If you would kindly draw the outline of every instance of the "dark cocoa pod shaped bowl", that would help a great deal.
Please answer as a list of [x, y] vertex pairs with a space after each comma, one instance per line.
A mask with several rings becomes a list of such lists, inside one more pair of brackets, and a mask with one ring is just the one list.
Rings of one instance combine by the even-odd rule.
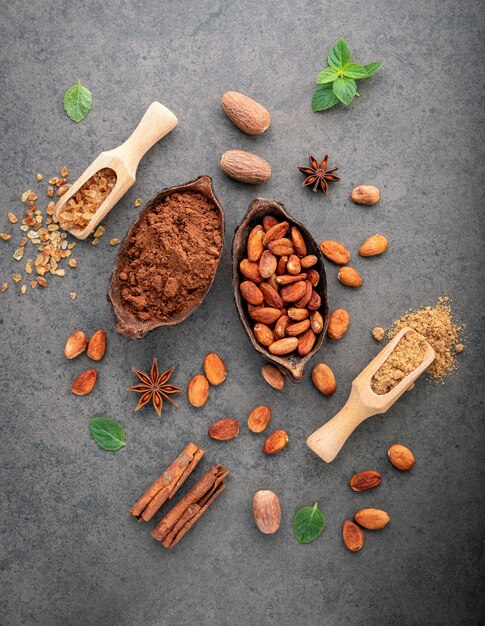
[[[235, 231], [232, 248], [232, 275], [234, 299], [239, 316], [254, 349], [266, 359], [274, 364], [290, 376], [293, 381], [300, 382], [303, 376], [306, 364], [312, 358], [322, 345], [327, 329], [329, 317], [329, 308], [328, 289], [323, 257], [316, 242], [308, 231], [303, 225], [288, 214], [283, 205], [272, 199], [256, 198], [250, 205], [248, 210], [242, 221]], [[323, 330], [317, 337], [314, 347], [306, 356], [302, 357], [295, 353], [285, 356], [278, 356], [271, 354], [267, 348], [257, 342], [253, 333], [254, 321], [250, 318], [246, 302], [241, 295], [239, 287], [241, 281], [246, 280], [241, 273], [239, 267], [241, 261], [247, 257], [247, 243], [249, 234], [256, 225], [262, 224], [263, 218], [268, 215], [272, 216], [281, 221], [287, 221], [290, 226], [295, 226], [300, 230], [307, 247], [307, 254], [315, 255], [318, 259], [317, 264], [312, 267], [320, 273], [320, 280], [315, 289], [321, 299], [321, 305], [319, 309], [324, 322]]]
[[[213, 191], [212, 180], [210, 176], [204, 175], [185, 184], [163, 189], [159, 192], [145, 205], [128, 231], [120, 246], [115, 262], [108, 289], [107, 296], [115, 317], [117, 331], [128, 339], [136, 339], [144, 337], [148, 332], [158, 327], [173, 326], [182, 322], [202, 304], [213, 283], [222, 254], [224, 239], [224, 214], [222, 206]], [[221, 221], [221, 243], [219, 255], [214, 271], [197, 302], [189, 309], [173, 315], [166, 320], [156, 319], [145, 321], [140, 320], [126, 309], [121, 296], [122, 282], [119, 276], [121, 267], [129, 249], [131, 237], [137, 230], [147, 214], [153, 211], [167, 196], [188, 191], [201, 194], [213, 203]]]

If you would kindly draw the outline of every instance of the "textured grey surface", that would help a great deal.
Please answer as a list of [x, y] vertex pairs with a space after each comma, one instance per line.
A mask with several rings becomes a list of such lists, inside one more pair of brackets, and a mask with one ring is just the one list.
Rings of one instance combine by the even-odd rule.
[[[483, 138], [480, 127], [483, 57], [479, 45], [483, 23], [480, 2], [371, 0], [363, 2], [160, 2], [156, 0], [56, 2], [2, 1], [1, 230], [15, 231], [6, 220], [6, 209], [19, 211], [19, 195], [35, 183], [35, 172], [54, 173], [65, 162], [75, 176], [100, 152], [122, 142], [149, 103], [157, 98], [179, 115], [180, 126], [149, 153], [140, 167], [137, 183], [106, 221], [107, 233], [98, 249], [84, 244], [75, 249], [80, 268], [25, 297], [12, 288], [1, 297], [2, 414], [0, 444], [1, 482], [0, 621], [1, 625], [264, 624], [475, 624], [484, 619], [483, 572], [483, 313], [479, 288], [483, 283]], [[259, 377], [260, 359], [252, 350], [235, 313], [230, 286], [230, 244], [232, 232], [255, 194], [276, 197], [319, 238], [336, 238], [348, 244], [366, 283], [357, 293], [338, 284], [334, 267], [327, 266], [331, 303], [350, 309], [352, 328], [340, 343], [326, 343], [317, 357], [334, 367], [339, 390], [330, 400], [319, 396], [309, 379], [280, 393], [270, 390]], [[204, 306], [184, 324], [130, 343], [115, 333], [105, 293], [115, 251], [107, 239], [122, 236], [135, 216], [134, 198], [147, 199], [162, 187], [183, 182], [203, 173], [212, 174], [227, 217], [226, 245], [218, 276]], [[457, 316], [469, 325], [467, 345], [458, 370], [444, 386], [420, 385], [384, 417], [374, 417], [358, 430], [335, 462], [326, 466], [305, 447], [305, 437], [340, 408], [359, 369], [378, 351], [369, 331], [377, 323], [387, 325], [409, 307], [433, 303], [442, 293], [452, 295]], [[227, 491], [175, 549], [167, 552], [148, 536], [152, 525], [138, 525], [127, 513], [132, 503], [189, 439], [207, 449], [197, 476], [212, 463], [224, 462], [231, 470]], [[184, 396], [176, 409], [167, 405], [160, 423], [150, 409], [134, 414], [135, 397], [125, 390], [134, 380], [130, 367], [146, 368], [156, 354], [162, 367], [176, 365], [175, 383], [184, 387], [210, 349], [227, 361], [229, 377], [201, 410], [190, 409]], [[385, 69], [360, 86], [361, 99], [318, 116], [309, 110], [314, 76], [322, 68], [327, 51], [340, 35], [349, 40], [357, 61], [385, 60]], [[207, 440], [207, 426], [218, 417], [234, 416], [244, 421], [253, 405], [269, 402], [274, 426], [288, 429], [290, 446], [274, 459], [261, 454], [262, 437], [252, 436], [243, 425], [239, 439], [225, 445]], [[73, 376], [89, 366], [87, 356], [67, 363], [61, 352], [67, 335], [75, 328], [107, 330], [109, 345], [95, 392], [82, 399], [68, 391]], [[272, 128], [261, 138], [244, 137], [225, 117], [218, 103], [222, 92], [234, 89], [250, 94], [271, 109]], [[219, 155], [228, 148], [253, 149], [272, 163], [274, 175], [267, 185], [254, 190], [225, 178], [218, 170]], [[340, 537], [341, 520], [366, 505], [386, 508], [393, 520], [383, 532], [366, 534], [366, 547], [357, 556], [344, 550]], [[303, 189], [296, 166], [328, 150], [342, 177], [327, 199]], [[266, 538], [255, 529], [250, 510], [252, 494], [259, 488], [273, 488], [281, 497], [284, 521], [278, 534]], [[116, 417], [126, 428], [128, 446], [115, 454], [102, 451], [88, 435], [88, 418], [96, 413]], [[317, 500], [328, 521], [323, 535], [312, 545], [300, 546], [291, 533], [294, 510]], [[94, 92], [94, 110], [77, 126], [62, 112], [62, 92], [79, 78]], [[395, 472], [386, 459], [387, 446], [397, 440], [411, 446], [418, 461], [410, 475]], [[376, 492], [355, 494], [346, 486], [350, 474], [365, 467], [381, 470], [384, 481]], [[382, 189], [382, 202], [370, 210], [353, 205], [347, 198], [352, 186], [371, 181]], [[388, 235], [391, 250], [380, 259], [358, 259], [354, 250], [374, 231]], [[1, 246], [1, 278], [14, 272], [14, 241]]]

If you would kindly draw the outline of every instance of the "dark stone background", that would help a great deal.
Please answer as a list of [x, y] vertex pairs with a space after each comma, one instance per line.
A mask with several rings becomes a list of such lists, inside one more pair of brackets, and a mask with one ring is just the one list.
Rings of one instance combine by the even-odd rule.
[[[0, 448], [2, 498], [0, 623], [5, 625], [314, 624], [478, 624], [483, 618], [483, 348], [481, 295], [483, 283], [483, 119], [480, 99], [483, 85], [483, 9], [480, 2], [371, 0], [367, 2], [196, 2], [15, 0], [2, 3], [1, 230], [20, 232], [8, 224], [6, 210], [20, 211], [20, 194], [36, 184], [35, 172], [51, 175], [66, 163], [74, 177], [102, 150], [121, 144], [152, 100], [159, 100], [178, 114], [179, 126], [143, 159], [136, 184], [106, 220], [107, 231], [99, 247], [77, 246], [79, 269], [22, 298], [18, 286], [1, 295], [2, 412]], [[255, 194], [277, 198], [320, 239], [332, 237], [347, 243], [366, 282], [358, 292], [339, 285], [335, 267], [327, 265], [331, 304], [351, 311], [351, 329], [340, 343], [325, 343], [317, 358], [333, 366], [338, 382], [337, 394], [326, 400], [313, 388], [308, 371], [303, 383], [278, 394], [261, 382], [259, 357], [252, 349], [235, 314], [230, 283], [230, 245], [233, 231]], [[105, 294], [116, 250], [107, 245], [110, 237], [122, 237], [137, 214], [132, 202], [140, 195], [145, 201], [162, 187], [187, 181], [203, 173], [212, 175], [227, 216], [226, 246], [215, 284], [204, 305], [187, 322], [131, 343], [116, 334]], [[459, 370], [442, 386], [420, 384], [385, 416], [372, 418], [358, 430], [334, 463], [326, 465], [305, 447], [306, 436], [334, 414], [345, 401], [353, 378], [378, 350], [369, 332], [376, 323], [387, 325], [408, 308], [433, 303], [444, 293], [452, 296], [456, 317], [470, 326]], [[153, 524], [141, 526], [128, 516], [129, 507], [190, 439], [202, 444], [207, 453], [193, 481], [213, 463], [222, 462], [232, 470], [226, 492], [175, 550], [167, 552], [148, 536]], [[227, 361], [229, 377], [200, 411], [190, 408], [183, 394], [177, 409], [167, 405], [160, 423], [149, 409], [135, 414], [131, 367], [147, 368], [156, 354], [162, 367], [176, 365], [175, 383], [184, 387], [210, 349]], [[385, 68], [359, 86], [360, 97], [350, 106], [315, 115], [309, 110], [314, 78], [339, 35], [349, 42], [359, 63], [383, 59]], [[110, 344], [95, 391], [85, 399], [72, 396], [70, 381], [91, 363], [85, 357], [67, 363], [61, 353], [67, 336], [78, 326], [89, 332], [104, 327]], [[233, 88], [251, 95], [271, 110], [272, 128], [261, 138], [246, 137], [227, 120], [219, 104], [220, 95]], [[217, 165], [222, 151], [232, 148], [252, 149], [272, 163], [272, 181], [259, 188], [246, 187], [222, 176]], [[365, 549], [355, 556], [343, 549], [340, 523], [359, 508], [375, 505], [389, 511], [392, 521], [383, 532], [367, 533]], [[260, 450], [264, 438], [249, 434], [244, 425], [249, 409], [264, 401], [273, 408], [272, 426], [288, 429], [291, 443], [282, 455], [265, 459]], [[328, 150], [342, 177], [327, 199], [302, 188], [297, 165]], [[267, 538], [257, 531], [251, 517], [251, 496], [258, 488], [273, 488], [281, 497], [284, 521], [278, 534]], [[112, 416], [124, 425], [129, 445], [115, 454], [100, 450], [88, 434], [88, 419], [97, 413]], [[328, 525], [317, 542], [301, 547], [290, 527], [295, 510], [318, 500]], [[73, 124], [63, 112], [62, 93], [80, 77], [93, 93], [94, 109], [81, 124]], [[211, 421], [232, 415], [243, 421], [240, 437], [227, 445], [210, 441], [205, 433]], [[387, 446], [397, 440], [412, 447], [418, 462], [411, 474], [395, 472], [386, 459]], [[346, 484], [354, 470], [380, 469], [384, 482], [374, 493], [354, 494]], [[370, 210], [350, 203], [348, 196], [354, 184], [372, 182], [382, 190], [382, 201]], [[355, 253], [362, 240], [378, 231], [390, 238], [390, 251], [380, 258], [362, 260]], [[1, 246], [1, 281], [15, 271], [14, 240]]]

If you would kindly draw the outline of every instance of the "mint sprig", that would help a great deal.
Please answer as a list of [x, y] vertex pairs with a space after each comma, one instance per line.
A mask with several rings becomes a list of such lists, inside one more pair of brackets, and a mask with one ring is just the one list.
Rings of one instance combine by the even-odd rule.
[[349, 46], [343, 39], [339, 39], [328, 55], [328, 66], [319, 73], [316, 79], [317, 86], [312, 99], [312, 110], [316, 112], [326, 110], [341, 102], [347, 107], [353, 99], [358, 94], [356, 80], [370, 77], [382, 67], [383, 62], [374, 62], [363, 66], [355, 63], [351, 63], [351, 52]]

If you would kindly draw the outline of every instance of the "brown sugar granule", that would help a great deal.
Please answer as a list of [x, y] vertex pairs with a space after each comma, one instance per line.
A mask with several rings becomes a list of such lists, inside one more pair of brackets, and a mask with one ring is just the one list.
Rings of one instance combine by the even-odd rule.
[[464, 328], [454, 323], [450, 301], [448, 297], [441, 297], [435, 306], [429, 306], [421, 308], [417, 311], [410, 311], [394, 323], [388, 334], [389, 338], [393, 337], [403, 328], [407, 326], [412, 328], [422, 335], [432, 346], [436, 353], [436, 358], [426, 371], [432, 378], [440, 380], [456, 368], [456, 353], [455, 346]]
[[203, 195], [191, 191], [169, 195], [152, 211], [148, 212], [128, 241], [119, 270], [119, 277], [123, 284], [121, 288], [121, 298], [126, 309], [140, 320], [146, 321], [155, 319], [165, 321], [172, 316], [190, 310], [203, 297], [214, 274], [222, 247], [222, 226], [220, 216], [214, 204]]
[[[62, 228], [67, 229], [72, 227], [83, 228], [87, 225], [97, 211], [112, 191], [115, 186], [117, 178], [116, 172], [110, 168], [104, 168], [95, 173], [92, 177], [87, 180], [72, 197], [68, 199], [63, 211], [59, 217], [59, 221]], [[63, 195], [67, 189], [67, 185], [62, 185], [58, 190], [57, 195]], [[63, 189], [62, 193], [59, 192]]]
[[418, 333], [409, 332], [401, 338], [388, 358], [375, 374], [371, 380], [371, 387], [374, 392], [379, 395], [386, 394], [422, 363], [427, 349], [427, 343], [423, 336]]
[[[27, 256], [35, 256], [35, 259], [28, 258], [25, 264], [25, 271], [27, 275], [37, 274], [37, 279], [29, 281], [33, 289], [39, 284], [44, 287], [49, 283], [42, 276], [49, 273], [54, 276], [64, 277], [66, 271], [60, 266], [71, 254], [71, 250], [77, 242], [69, 242], [67, 233], [61, 233], [54, 212], [55, 203], [50, 200], [44, 210], [36, 204], [39, 199], [38, 194], [29, 189], [22, 194], [21, 199], [24, 204], [22, 209], [24, 217], [17, 218], [14, 214], [8, 215], [10, 222], [18, 225], [22, 235], [13, 254], [13, 258], [18, 262]], [[51, 184], [67, 186], [67, 178], [50, 178]], [[10, 234], [0, 233], [0, 238], [8, 240], [12, 238]], [[19, 282], [23, 277], [19, 274], [14, 274], [14, 282]], [[25, 284], [25, 291], [21, 285], [21, 293], [23, 294], [28, 290]], [[43, 175], [37, 174], [37, 180], [43, 180]]]
[[372, 331], [373, 336], [376, 341], [380, 342], [384, 339], [385, 335], [385, 330], [381, 327], [375, 327]]

